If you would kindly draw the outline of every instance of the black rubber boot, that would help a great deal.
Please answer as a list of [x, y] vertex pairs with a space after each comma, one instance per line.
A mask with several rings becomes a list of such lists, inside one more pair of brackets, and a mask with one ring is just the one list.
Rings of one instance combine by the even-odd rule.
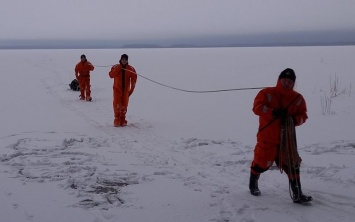
[[301, 185], [299, 177], [298, 179], [290, 180], [290, 184], [293, 195], [292, 193], [292, 199], [294, 203], [307, 203], [313, 200], [312, 196], [308, 196], [303, 194], [302, 192]]
[[250, 193], [255, 196], [260, 196], [261, 194], [261, 193], [258, 187], [258, 180], [260, 176], [261, 175], [256, 175], [252, 173], [250, 173], [250, 181], [249, 185]]

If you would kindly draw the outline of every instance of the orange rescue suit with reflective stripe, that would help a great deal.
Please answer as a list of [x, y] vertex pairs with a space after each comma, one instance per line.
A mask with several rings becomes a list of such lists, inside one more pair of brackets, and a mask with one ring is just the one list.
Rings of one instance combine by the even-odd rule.
[[283, 109], [287, 108], [288, 112], [288, 115], [293, 117], [296, 122], [296, 126], [303, 124], [308, 118], [307, 114], [307, 110], [306, 103], [302, 95], [292, 89], [284, 89], [281, 84], [279, 79], [276, 86], [263, 89], [259, 92], [255, 98], [253, 106], [253, 112], [259, 116], [259, 130], [257, 134], [257, 140], [266, 142], [270, 144], [275, 144], [275, 145], [280, 143], [280, 139], [281, 123], [280, 119], [274, 119], [272, 115], [273, 110], [282, 108]]

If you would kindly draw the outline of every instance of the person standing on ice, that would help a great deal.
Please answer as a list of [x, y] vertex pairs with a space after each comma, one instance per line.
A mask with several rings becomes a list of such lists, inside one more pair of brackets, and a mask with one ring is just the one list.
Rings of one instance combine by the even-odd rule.
[[84, 54], [80, 56], [81, 60], [79, 63], [78, 62], [75, 68], [75, 76], [79, 83], [80, 93], [80, 98], [81, 100], [92, 101], [90, 85], [90, 71], [92, 71], [94, 70], [94, 66], [87, 60], [85, 55]]
[[132, 94], [135, 88], [136, 83], [137, 79], [137, 75], [135, 70], [132, 66], [128, 64], [128, 54], [123, 54], [120, 59], [119, 64], [114, 65], [109, 73], [109, 77], [114, 79], [113, 88], [113, 99], [114, 121], [114, 127], [126, 126], [127, 124], [126, 116], [129, 100], [129, 98]]
[[[302, 95], [295, 91], [294, 88], [296, 77], [294, 70], [287, 68], [279, 75], [277, 83], [275, 87], [270, 87], [262, 89], [255, 98], [253, 106], [253, 112], [259, 116], [259, 129], [257, 135], [257, 143], [254, 150], [254, 158], [251, 164], [250, 181], [249, 188], [252, 195], [257, 196], [261, 195], [258, 185], [260, 174], [268, 170], [272, 165], [274, 161], [278, 167], [288, 175], [289, 183], [292, 193], [291, 198], [296, 203], [303, 203], [312, 201], [312, 197], [304, 195], [301, 189], [300, 174], [300, 167], [301, 159], [298, 155], [296, 143], [295, 131], [290, 134], [282, 134], [284, 127], [285, 121], [291, 122], [292, 127], [302, 125], [308, 119], [306, 103]], [[288, 150], [293, 146], [289, 144], [294, 144], [293, 157]], [[285, 137], [282, 135], [290, 135]]]

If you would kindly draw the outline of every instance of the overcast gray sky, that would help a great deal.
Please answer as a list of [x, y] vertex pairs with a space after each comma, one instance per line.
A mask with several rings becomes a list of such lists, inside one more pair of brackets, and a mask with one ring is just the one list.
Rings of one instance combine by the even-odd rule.
[[123, 0], [0, 0], [1, 4], [0, 11], [0, 27], [1, 33], [0, 40], [27, 39], [128, 39], [136, 40], [141, 39], [195, 37], [209, 35], [228, 35], [253, 34], [283, 32], [345, 30], [355, 30], [355, 0]]

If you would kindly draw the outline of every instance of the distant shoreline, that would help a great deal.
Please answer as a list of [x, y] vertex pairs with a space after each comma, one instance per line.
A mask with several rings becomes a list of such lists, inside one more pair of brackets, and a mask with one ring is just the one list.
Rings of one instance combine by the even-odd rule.
[[355, 45], [355, 30], [330, 30], [328, 31], [298, 32], [262, 33], [258, 34], [220, 35], [202, 35], [194, 34], [177, 36], [168, 38], [167, 37], [145, 38], [141, 36], [134, 36], [130, 39], [118, 37], [109, 39], [69, 39], [65, 38], [49, 39], [10, 39], [0, 39], [0, 49], [113, 49], [146, 48], [205, 48], [228, 47], [279, 47], [302, 46], [338, 46]]
[[57, 44], [49, 45], [41, 45], [33, 44], [35, 45], [27, 44], [22, 44], [10, 45], [12, 44], [5, 45], [1, 45], [0, 41], [0, 50], [13, 49], [73, 49], [162, 49], [167, 48], [165, 49], [174, 48], [219, 48], [250, 47], [310, 47], [315, 46], [313, 47], [320, 46], [351, 46], [355, 45], [355, 42], [343, 43], [320, 43], [298, 44], [294, 43], [286, 44], [261, 44], [263, 43], [257, 44], [241, 44], [219, 45], [203, 45], [181, 44], [171, 45], [167, 46], [151, 44], [129, 44], [120, 46], [114, 45], [97, 45], [93, 44], [75, 45], [55, 45]]

